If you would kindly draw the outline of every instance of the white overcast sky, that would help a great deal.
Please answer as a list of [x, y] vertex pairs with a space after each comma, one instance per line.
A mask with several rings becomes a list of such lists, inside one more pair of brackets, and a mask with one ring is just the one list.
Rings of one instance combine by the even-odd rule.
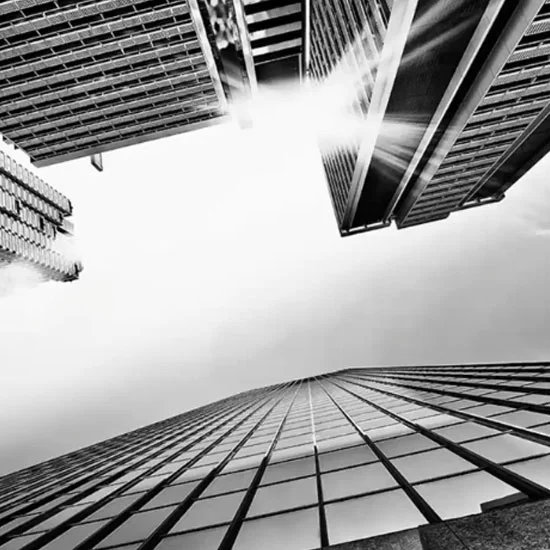
[[544, 159], [511, 190], [503, 203], [456, 214], [445, 221], [402, 231], [393, 228], [343, 239], [338, 234], [316, 145], [307, 135], [290, 127], [286, 133], [263, 126], [244, 131], [227, 124], [105, 154], [103, 174], [92, 169], [87, 158], [42, 170], [42, 176], [73, 199], [78, 248], [86, 267], [78, 283], [46, 284], [0, 298], [1, 375], [0, 473], [5, 473], [161, 419], [245, 389], [350, 366], [496, 361], [539, 360], [550, 358], [548, 277], [550, 273], [550, 158]]

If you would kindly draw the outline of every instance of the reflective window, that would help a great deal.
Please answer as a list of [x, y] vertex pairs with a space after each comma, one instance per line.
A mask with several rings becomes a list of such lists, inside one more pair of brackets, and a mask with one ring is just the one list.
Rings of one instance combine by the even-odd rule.
[[187, 483], [168, 487], [164, 489], [145, 506], [144, 509], [148, 509], [169, 504], [180, 504], [199, 483], [198, 481], [197, 481]]
[[405, 477], [412, 483], [431, 478], [458, 473], [463, 471], [475, 469], [477, 467], [446, 449], [438, 449], [404, 457], [391, 460], [392, 462]]
[[469, 408], [465, 411], [470, 414], [474, 414], [485, 417], [492, 416], [496, 414], [507, 412], [514, 410], [509, 407], [491, 404], [487, 404], [483, 405], [480, 405], [476, 407]]
[[495, 462], [500, 463], [548, 452], [548, 447], [543, 446], [521, 438], [509, 434], [505, 434], [485, 440], [481, 440], [464, 444], [463, 446]]
[[435, 432], [452, 441], [456, 442], [460, 442], [498, 434], [498, 431], [472, 422], [464, 422], [455, 425], [435, 430]]
[[90, 523], [77, 526], [70, 529], [63, 534], [41, 548], [45, 550], [71, 550], [90, 536], [103, 526], [106, 522], [101, 520], [100, 522]]
[[141, 491], [145, 491], [151, 488], [159, 483], [169, 475], [164, 473], [164, 475], [149, 477], [142, 480], [132, 487], [126, 491], [126, 494]]
[[320, 471], [327, 471], [365, 463], [375, 461], [376, 457], [372, 450], [365, 444], [327, 453], [319, 454]]
[[172, 531], [175, 532], [193, 529], [210, 525], [214, 525], [231, 521], [233, 518], [244, 496], [245, 492], [232, 493], [196, 501], [176, 524]]
[[528, 479], [545, 487], [550, 488], [550, 456], [546, 456], [540, 458], [529, 460], [516, 464], [507, 466], [507, 469], [519, 474]]
[[359, 434], [355, 433], [356, 434], [345, 435], [341, 437], [336, 437], [328, 440], [322, 441], [317, 441], [317, 447], [320, 452], [328, 452], [328, 451], [346, 447], [354, 446], [364, 442], [363, 438]]
[[213, 550], [217, 548], [227, 530], [227, 526], [185, 533], [164, 538], [156, 548], [156, 550], [181, 550], [185, 549], [194, 550]]
[[374, 536], [414, 527], [426, 523], [425, 519], [402, 490], [395, 490], [378, 494], [343, 501], [326, 505], [326, 511], [329, 541], [331, 545]]
[[110, 517], [117, 515], [124, 510], [129, 506], [135, 501], [143, 496], [143, 494], [133, 494], [128, 496], [117, 498], [111, 501], [93, 514], [89, 516], [86, 520], [93, 520], [105, 518]]
[[168, 507], [134, 514], [109, 536], [101, 542], [98, 548], [114, 545], [133, 542], [145, 539], [148, 536], [156, 529], [169, 514], [173, 511], [174, 507]]
[[232, 550], [308, 550], [320, 547], [318, 509], [314, 508], [302, 510], [252, 520], [248, 520], [243, 523]]
[[34, 527], [28, 530], [28, 532], [35, 532], [48, 530], [60, 524], [83, 510], [88, 505], [82, 505], [80, 506], [73, 506], [63, 509], [51, 517], [42, 522]]
[[2, 550], [18, 550], [22, 548], [34, 539], [38, 538], [42, 534], [34, 534], [30, 535], [24, 535], [10, 540], [2, 545]]
[[310, 475], [315, 473], [315, 465], [313, 456], [307, 456], [309, 457], [269, 465], [266, 469], [262, 478], [261, 483], [264, 484], [302, 476]]
[[272, 464], [276, 462], [297, 458], [313, 454], [313, 446], [311, 443], [304, 445], [278, 450], [273, 452], [270, 463]]
[[481, 512], [480, 504], [491, 501], [517, 492], [517, 490], [485, 472], [479, 471], [437, 481], [420, 484], [414, 487], [418, 492], [443, 519], [447, 519], [464, 516]]
[[204, 497], [237, 490], [246, 489], [250, 484], [257, 470], [256, 468], [217, 476], [214, 480], [208, 487], [203, 494]]
[[387, 457], [391, 458], [400, 455], [430, 449], [438, 446], [437, 444], [428, 438], [418, 433], [415, 433], [410, 435], [399, 437], [378, 442], [377, 446]]
[[493, 417], [496, 420], [504, 422], [517, 426], [524, 427], [529, 427], [548, 422], [549, 416], [524, 410], [520, 410]]
[[389, 438], [391, 438], [411, 433], [414, 433], [411, 429], [402, 424], [393, 425], [369, 431], [369, 436], [373, 441], [377, 441]]
[[315, 503], [317, 502], [316, 477], [309, 477], [288, 482], [271, 485], [258, 488], [248, 512], [247, 517], [271, 513], [283, 510]]
[[347, 469], [324, 474], [322, 476], [323, 495], [325, 500], [329, 500], [357, 494], [375, 491], [395, 486], [396, 481], [379, 462], [366, 465]]

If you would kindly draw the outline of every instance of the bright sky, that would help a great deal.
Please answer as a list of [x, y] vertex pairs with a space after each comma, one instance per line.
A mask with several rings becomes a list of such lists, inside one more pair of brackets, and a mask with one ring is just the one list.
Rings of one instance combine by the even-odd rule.
[[316, 145], [309, 135], [295, 128], [275, 129], [268, 124], [244, 131], [228, 124], [105, 154], [105, 172], [97, 173], [85, 159], [42, 170], [43, 177], [70, 197], [74, 205], [77, 242], [85, 267], [79, 282], [64, 284], [49, 283], [2, 297], [0, 314], [1, 368], [0, 473], [5, 473], [101, 440], [246, 389], [350, 366], [548, 359], [550, 354], [548, 277], [550, 272], [550, 190], [547, 183], [550, 156], [517, 183], [503, 203], [456, 214], [446, 221], [401, 231], [394, 228], [341, 239], [337, 230]]

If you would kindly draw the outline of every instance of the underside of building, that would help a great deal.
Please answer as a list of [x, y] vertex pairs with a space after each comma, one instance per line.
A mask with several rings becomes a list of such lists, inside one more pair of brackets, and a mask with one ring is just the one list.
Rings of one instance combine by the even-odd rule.
[[388, 2], [384, 0], [365, 4], [352, 0], [330, 0], [331, 10], [323, 9], [317, 2], [312, 6], [310, 66], [312, 76], [322, 81], [342, 65], [342, 58], [366, 83], [356, 104], [351, 106], [365, 120], [365, 136], [359, 141], [326, 155], [323, 159], [337, 220], [342, 235], [388, 226], [394, 220], [399, 229], [446, 218], [454, 211], [500, 201], [507, 189], [549, 151], [548, 133], [550, 108], [548, 45], [550, 41], [550, 3], [544, 0], [459, 0], [413, 0], [406, 2]]

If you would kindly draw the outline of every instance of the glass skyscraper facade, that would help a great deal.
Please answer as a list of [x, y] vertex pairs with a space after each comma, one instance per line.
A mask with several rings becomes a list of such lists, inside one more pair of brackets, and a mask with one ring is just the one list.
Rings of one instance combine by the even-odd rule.
[[550, 364], [493, 364], [431, 367], [354, 368], [246, 392], [0, 478], [0, 550], [69, 549], [249, 550], [266, 549], [310, 550], [398, 532], [439, 526], [454, 536], [448, 520], [481, 513], [491, 502], [510, 501], [528, 503], [550, 498]]

